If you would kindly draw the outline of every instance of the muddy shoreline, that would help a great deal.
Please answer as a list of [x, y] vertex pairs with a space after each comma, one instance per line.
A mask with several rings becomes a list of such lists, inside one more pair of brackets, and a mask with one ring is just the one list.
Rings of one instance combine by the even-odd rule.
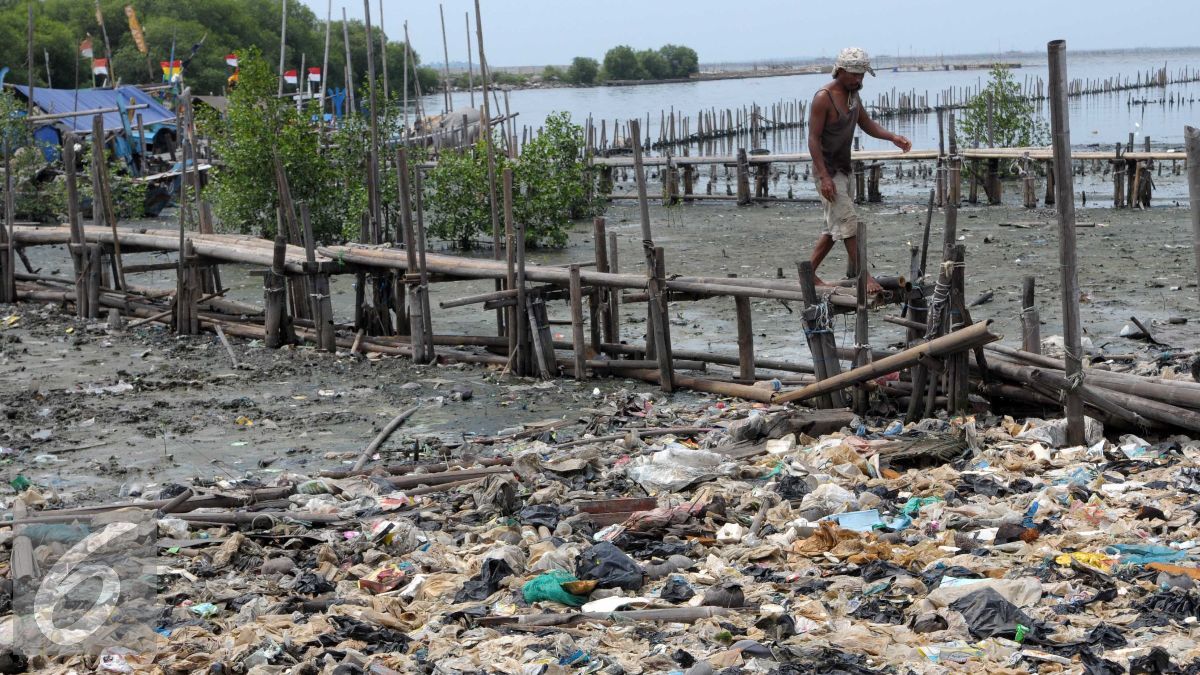
[[[281, 473], [331, 468], [351, 459], [398, 410], [419, 402], [424, 407], [387, 446], [389, 453], [409, 453], [417, 438], [452, 444], [549, 420], [572, 421], [561, 437], [580, 432], [595, 388], [654, 392], [652, 385], [620, 379], [542, 382], [499, 378], [495, 370], [466, 366], [416, 367], [400, 358], [364, 359], [300, 348], [269, 351], [256, 342], [232, 339], [243, 368], [236, 370], [213, 335], [178, 339], [156, 324], [114, 334], [101, 322], [81, 322], [55, 305], [24, 304], [0, 308], [0, 375], [7, 384], [0, 396], [2, 466], [5, 483], [20, 475], [79, 501], [109, 501], [150, 485], [173, 481], [271, 481]], [[1117, 336], [1132, 314], [1150, 325], [1159, 341], [1184, 349], [1197, 349], [1194, 267], [1188, 210], [1162, 206], [1148, 210], [1079, 209], [1079, 247], [1083, 326], [1093, 348], [1111, 353], [1135, 353], [1146, 345]], [[715, 204], [651, 209], [655, 242], [666, 248], [668, 274], [765, 277], [794, 276], [797, 260], [808, 255], [822, 215], [818, 206], [798, 204], [743, 208]], [[994, 330], [1016, 345], [1022, 276], [1036, 275], [1043, 338], [1061, 334], [1054, 211], [1003, 207], [961, 208], [958, 233], [967, 247], [967, 298], [991, 291], [994, 300], [973, 310], [977, 319], [995, 319]], [[903, 273], [909, 266], [909, 242], [919, 241], [924, 205], [913, 201], [865, 206], [859, 211], [869, 224], [870, 262], [876, 275]], [[681, 348], [737, 353], [732, 299], [672, 304], [674, 343]], [[753, 301], [756, 352], [759, 357], [809, 361], [796, 306], [770, 300]], [[432, 292], [436, 333], [485, 335], [494, 332], [493, 315], [476, 307], [438, 310], [437, 301], [490, 290], [490, 282], [438, 284]], [[607, 212], [608, 230], [617, 234], [623, 270], [635, 270], [642, 242], [635, 204], [616, 203]], [[564, 250], [530, 252], [531, 263], [554, 264], [592, 260], [591, 223], [577, 223]], [[222, 269], [233, 298], [262, 303], [261, 279], [233, 266]], [[892, 306], [871, 314], [871, 345], [883, 349], [900, 342], [904, 330], [881, 320], [900, 311]], [[42, 247], [28, 252], [45, 274], [70, 269], [63, 248]], [[623, 312], [622, 339], [632, 343], [644, 340], [644, 309], [632, 306]], [[335, 279], [334, 306], [340, 321], [352, 317], [353, 278]], [[845, 265], [845, 251], [837, 248], [821, 269], [826, 278], [836, 278]], [[836, 323], [839, 344], [853, 344], [853, 322], [841, 317]], [[139, 282], [172, 286], [173, 275], [156, 273]], [[567, 304], [554, 302], [551, 319], [567, 318]], [[935, 213], [931, 241], [940, 242], [941, 213]], [[135, 253], [130, 261], [162, 261], [163, 256]], [[1168, 318], [1189, 319], [1187, 324], [1167, 324]]]

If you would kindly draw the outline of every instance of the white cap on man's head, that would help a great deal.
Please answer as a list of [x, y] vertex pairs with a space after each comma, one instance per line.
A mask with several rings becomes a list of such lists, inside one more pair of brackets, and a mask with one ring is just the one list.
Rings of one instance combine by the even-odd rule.
[[852, 73], [869, 73], [874, 76], [875, 72], [870, 65], [870, 60], [866, 51], [857, 47], [849, 47], [840, 51], [836, 59], [833, 70], [842, 69]]

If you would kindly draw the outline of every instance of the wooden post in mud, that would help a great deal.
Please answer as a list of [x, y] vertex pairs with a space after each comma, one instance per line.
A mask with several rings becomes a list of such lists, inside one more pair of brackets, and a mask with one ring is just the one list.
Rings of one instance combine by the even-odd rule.
[[277, 348], [289, 342], [290, 324], [287, 313], [287, 287], [284, 269], [287, 245], [287, 239], [280, 233], [275, 239], [272, 266], [264, 276], [264, 317], [265, 343], [268, 348]]
[[400, 205], [400, 225], [407, 258], [407, 264], [403, 281], [408, 287], [410, 306], [408, 313], [411, 326], [410, 336], [413, 360], [418, 363], [425, 363], [429, 362], [428, 353], [432, 351], [432, 345], [426, 346], [425, 341], [426, 332], [424, 324], [425, 313], [421, 305], [422, 298], [418, 291], [419, 285], [417, 251], [417, 243], [414, 231], [409, 182], [409, 170], [407, 160], [407, 149], [402, 146], [397, 151], [398, 186]]
[[[948, 388], [947, 395], [953, 404], [953, 410], [958, 414], [963, 414], [970, 410], [969, 393], [969, 351], [961, 351], [948, 358], [953, 365], [953, 377]], [[958, 325], [952, 327], [956, 330], [964, 328], [971, 324], [969, 312], [966, 307], [965, 296], [965, 244], [956, 244], [954, 248], [954, 267], [952, 275], [952, 289], [951, 316], [958, 316]]]
[[6, 136], [3, 140], [4, 168], [4, 187], [3, 220], [0, 224], [0, 303], [13, 303], [16, 299], [15, 270], [14, 209], [13, 184], [10, 156], [10, 141]]
[[[1063, 309], [1065, 374], [1071, 385], [1065, 392], [1065, 410], [1068, 428], [1067, 441], [1069, 445], [1082, 445], [1084, 441], [1084, 425], [1082, 401], [1079, 390], [1083, 383], [1078, 280], [1076, 262], [1075, 212], [1073, 194], [1073, 175], [1068, 169], [1055, 178], [1059, 231], [1059, 256]], [[1066, 40], [1056, 40], [1048, 43], [1048, 50], [1052, 144], [1056, 167], [1069, 167], [1071, 149], [1066, 86], [1067, 79]]]
[[[857, 224], [856, 243], [857, 271], [856, 294], [855, 353], [853, 367], [858, 368], [870, 362], [871, 358], [868, 333], [867, 292], [869, 273], [869, 266], [867, 262], [866, 225], [861, 219]], [[861, 415], [866, 413], [869, 405], [869, 396], [865, 387], [856, 387], [853, 393], [854, 411]]]
[[433, 364], [436, 360], [433, 339], [433, 332], [431, 310], [429, 299], [429, 277], [426, 252], [427, 248], [424, 223], [423, 186], [423, 175], [418, 167], [414, 172], [415, 183], [414, 187], [416, 212], [415, 227], [415, 238], [417, 249], [418, 277], [417, 300], [423, 316], [422, 323], [422, 328], [424, 332], [425, 361]]
[[[102, 226], [105, 219], [109, 222], [113, 236], [113, 260], [116, 272], [115, 288], [125, 289], [125, 281], [115, 212], [108, 177], [104, 148], [103, 115], [95, 115], [93, 119], [92, 134], [93, 214], [96, 226]], [[193, 145], [193, 162], [195, 162], [195, 150]], [[196, 195], [198, 200], [199, 191]]]
[[577, 263], [569, 266], [569, 299], [572, 333], [573, 365], [575, 380], [582, 380], [587, 379], [586, 365], [585, 364], [587, 357], [584, 337], [582, 299], [582, 291], [580, 267]]
[[1021, 321], [1022, 325], [1022, 347], [1024, 351], [1037, 354], [1041, 354], [1040, 325], [1040, 319], [1038, 310], [1035, 304], [1035, 276], [1029, 275], [1023, 278], [1022, 305]]
[[[816, 379], [820, 381], [836, 375], [840, 372], [835, 346], [825, 340], [826, 336], [832, 337], [827, 324], [827, 317], [823, 316], [817, 297], [815, 283], [815, 273], [811, 261], [806, 260], [799, 263], [799, 281], [805, 304], [803, 315], [804, 329], [807, 343], [813, 360]], [[831, 393], [816, 398], [816, 405], [821, 408], [841, 407], [842, 398], [840, 393]], [[832, 353], [825, 353], [828, 346]]]
[[99, 317], [100, 290], [102, 285], [103, 271], [103, 247], [98, 244], [86, 245], [88, 259], [87, 272], [88, 277], [87, 292], [87, 317], [92, 319]]
[[1114, 187], [1113, 204], [1113, 208], [1120, 208], [1123, 204], [1123, 200], [1124, 190], [1123, 186], [1124, 170], [1124, 162], [1121, 158], [1122, 152], [1122, 145], [1119, 143], [1115, 143], [1115, 155], [1112, 161], [1112, 170]]
[[[1047, 206], [1055, 205], [1056, 201], [1056, 163], [1052, 160], [1045, 161], [1046, 181], [1046, 191], [1043, 203]], [[1069, 167], [1069, 163], [1066, 165]]]
[[531, 374], [529, 344], [529, 323], [525, 320], [526, 294], [524, 281], [523, 244], [518, 248], [517, 225], [514, 218], [513, 203], [513, 179], [511, 167], [503, 170], [503, 205], [505, 225], [507, 256], [506, 283], [507, 289], [516, 291], [516, 304], [506, 309], [506, 330], [509, 353], [515, 374], [522, 376]]
[[84, 319], [87, 315], [86, 300], [86, 283], [83, 272], [86, 268], [86, 258], [84, 252], [84, 240], [82, 223], [80, 219], [75, 148], [76, 137], [72, 134], [68, 134], [63, 141], [63, 161], [66, 177], [68, 224], [70, 231], [70, 243], [68, 247], [72, 258], [75, 287], [77, 316]]
[[945, 191], [946, 187], [945, 168], [945, 147], [944, 124], [943, 120], [944, 114], [942, 107], [939, 106], [936, 110], [936, 115], [938, 130], [938, 155], [936, 163], [935, 175], [936, 193], [936, 203], [939, 208], [943, 206], [945, 202]]
[[[656, 273], [656, 256], [651, 229], [645, 174], [642, 156], [642, 141], [640, 133], [640, 120], [635, 118], [629, 121], [638, 194], [642, 236], [647, 278], [647, 288], [649, 297], [651, 329], [655, 339], [656, 355], [659, 365], [660, 388], [667, 393], [674, 392], [674, 378], [671, 353], [667, 300], [665, 294], [664, 279]], [[739, 153], [739, 173], [745, 161], [745, 152], [743, 148]], [[739, 179], [739, 191], [742, 186]]]
[[[596, 271], [605, 273], [609, 272], [608, 236], [606, 229], [606, 219], [602, 216], [596, 216], [593, 221], [594, 260]], [[613, 328], [610, 320], [611, 314], [610, 304], [613, 300], [612, 296], [616, 294], [612, 289], [596, 286], [592, 297], [597, 299], [599, 307], [602, 341], [610, 343], [618, 342], [614, 335]]]
[[[955, 116], [952, 109], [947, 116], [947, 130], [949, 151], [951, 158], [958, 156], [958, 149], [955, 122]], [[960, 202], [961, 179], [950, 175], [951, 180], [947, 188], [947, 197], [957, 206]]]
[[[496, 189], [496, 172], [495, 151], [491, 123], [492, 112], [489, 96], [491, 73], [485, 52], [482, 27], [482, 19], [479, 0], [475, 0], [476, 37], [481, 77], [482, 95], [481, 118], [479, 124], [480, 134], [484, 137], [487, 156], [489, 194], [488, 199], [493, 245], [493, 258], [499, 260], [501, 255], [500, 246], [501, 242], [499, 209], [495, 199]], [[496, 318], [498, 334], [504, 334], [504, 313], [502, 309], [496, 309]], [[499, 279], [495, 283], [496, 290], [501, 290], [502, 283]]]
[[749, 165], [745, 148], [739, 148], [736, 155], [737, 173], [737, 203], [740, 207], [751, 203], [751, 196], [749, 184]]
[[517, 351], [513, 363], [519, 363], [521, 370], [516, 372], [529, 376], [534, 375], [534, 368], [531, 327], [525, 316], [529, 306], [529, 296], [526, 291], [526, 231], [524, 222], [513, 220], [514, 246], [515, 279], [517, 298], [516, 313], [512, 316], [518, 324], [517, 329]]
[[[752, 321], [750, 297], [735, 297], [735, 309], [737, 336], [739, 374], [737, 380], [742, 383], [754, 384], [755, 378], [755, 368]], [[731, 273], [727, 277], [736, 278], [737, 274]]]
[[314, 269], [309, 272], [311, 315], [316, 331], [318, 348], [332, 353], [336, 353], [336, 345], [333, 313], [330, 294], [329, 273], [316, 270], [315, 241], [307, 202], [301, 201], [298, 205], [303, 230], [306, 259], [306, 266]]
[[[620, 292], [616, 289], [609, 289], [609, 312], [608, 321], [612, 337], [611, 342], [620, 343]], [[609, 261], [608, 270], [615, 274], [619, 272], [619, 259], [618, 240], [615, 232], [610, 232], [608, 236], [608, 249]]]
[[1037, 204], [1036, 190], [1033, 167], [1034, 163], [1026, 158], [1022, 163], [1023, 203], [1025, 208], [1031, 209], [1036, 208]]
[[1185, 126], [1184, 135], [1187, 160], [1187, 176], [1189, 188], [1189, 201], [1193, 231], [1193, 245], [1198, 277], [1200, 280], [1200, 129], [1190, 126]]
[[882, 176], [882, 163], [878, 162], [873, 162], [870, 167], [867, 185], [867, 201], [871, 203], [877, 203], [882, 202], [882, 196], [880, 187]]
[[[189, 237], [185, 242], [180, 254], [179, 278], [177, 282], [176, 307], [176, 335], [196, 335], [199, 331], [199, 322], [197, 312], [197, 301], [199, 297], [199, 276], [198, 259], [191, 239]], [[97, 264], [99, 255], [95, 255], [93, 265]]]

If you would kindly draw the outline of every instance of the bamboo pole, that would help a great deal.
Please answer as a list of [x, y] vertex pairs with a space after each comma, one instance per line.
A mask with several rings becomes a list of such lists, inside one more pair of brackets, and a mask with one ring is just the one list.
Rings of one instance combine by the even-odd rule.
[[569, 268], [570, 278], [569, 286], [570, 294], [570, 307], [572, 334], [573, 362], [574, 374], [575, 379], [580, 380], [587, 379], [586, 368], [586, 354], [584, 337], [582, 301], [582, 288], [580, 280], [580, 267], [572, 264]]
[[[1078, 279], [1076, 265], [1075, 218], [1072, 171], [1064, 170], [1056, 177], [1055, 186], [1060, 237], [1059, 242], [1059, 255], [1062, 296], [1064, 332], [1064, 349], [1066, 356], [1066, 375], [1073, 388], [1083, 384]], [[1071, 151], [1066, 82], [1067, 78], [1066, 43], [1063, 39], [1048, 42], [1051, 125], [1055, 166], [1069, 168]], [[1082, 399], [1072, 388], [1065, 395], [1065, 412], [1068, 422], [1068, 444], [1081, 445], [1084, 441]]]
[[1040, 354], [1041, 350], [1040, 327], [1040, 319], [1038, 310], [1035, 304], [1035, 277], [1030, 275], [1024, 277], [1023, 282], [1021, 322], [1022, 320], [1022, 342], [1024, 351]]
[[284, 74], [285, 62], [286, 40], [287, 18], [287, 0], [282, 0], [281, 15], [280, 48], [278, 74], [278, 89], [277, 94], [282, 97], [284, 89]]
[[413, 360], [425, 364], [433, 345], [425, 345], [426, 330], [424, 325], [425, 313], [421, 304], [422, 298], [427, 301], [427, 295], [422, 296], [415, 291], [419, 288], [419, 278], [416, 274], [419, 267], [417, 256], [417, 245], [412, 216], [407, 155], [407, 149], [402, 146], [397, 149], [397, 163], [401, 226], [408, 266], [406, 275], [403, 282], [410, 288], [410, 297], [415, 301], [409, 312]]
[[379, 21], [380, 35], [379, 39], [380, 57], [380, 61], [382, 69], [383, 86], [384, 102], [390, 101], [390, 87], [388, 75], [387, 56], [387, 37], [383, 28], [384, 24], [384, 13], [383, 15], [384, 4], [383, 0], [379, 0]]
[[319, 106], [318, 129], [319, 137], [318, 152], [322, 151], [324, 144], [326, 126], [324, 117], [327, 88], [327, 83], [329, 78], [328, 71], [331, 30], [332, 6], [332, 0], [327, 0], [327, 13], [325, 30], [321, 76], [321, 85], [319, 89]]
[[372, 440], [359, 456], [350, 471], [354, 473], [361, 471], [380, 446], [413, 414], [418, 410], [420, 406], [412, 406], [395, 416]]
[[[500, 227], [498, 207], [496, 200], [496, 169], [494, 144], [491, 129], [491, 109], [489, 101], [489, 86], [490, 74], [485, 53], [482, 26], [482, 20], [479, 0], [474, 0], [476, 19], [477, 42], [482, 88], [482, 104], [480, 124], [480, 134], [484, 136], [488, 163], [489, 204], [493, 244], [493, 259], [500, 260]], [[496, 317], [498, 334], [504, 334], [503, 328], [504, 318], [502, 310], [497, 310]], [[496, 290], [501, 290], [499, 281], [497, 281]]]
[[674, 390], [671, 366], [671, 350], [666, 300], [663, 296], [662, 279], [656, 274], [656, 263], [649, 211], [649, 205], [646, 193], [646, 178], [642, 160], [642, 150], [640, 128], [640, 119], [631, 119], [629, 123], [635, 166], [644, 254], [646, 263], [647, 289], [650, 295], [651, 317], [653, 319], [651, 327], [655, 341], [655, 352], [660, 364], [659, 373], [659, 383], [662, 390], [669, 393]]
[[[855, 340], [856, 346], [853, 364], [855, 368], [862, 367], [870, 361], [869, 331], [867, 309], [867, 284], [869, 276], [869, 266], [866, 259], [866, 224], [860, 220], [857, 226], [856, 243], [857, 272]], [[853, 401], [855, 412], [861, 415], [866, 413], [869, 402], [868, 392], [860, 386], [854, 391]]]
[[1198, 281], [1200, 281], [1200, 129], [1190, 126], [1185, 126], [1184, 134], [1187, 159], [1187, 176], [1189, 188], [1189, 201], [1193, 231], [1193, 245], [1197, 271]]
[[423, 317], [421, 327], [424, 333], [425, 361], [431, 363], [436, 359], [432, 341], [432, 324], [431, 309], [429, 301], [429, 277], [426, 253], [426, 235], [424, 223], [424, 214], [422, 173], [418, 168], [414, 173], [415, 183], [414, 187], [416, 208], [415, 237], [417, 248], [417, 255], [419, 284], [417, 288], [418, 302]]
[[[804, 305], [805, 336], [814, 362], [816, 376], [818, 381], [827, 379], [841, 373], [840, 364], [834, 349], [834, 340], [829, 328], [828, 317], [824, 316], [814, 283], [816, 273], [810, 260], [800, 261], [798, 272]], [[817, 398], [818, 406], [824, 408], [839, 408], [845, 405], [844, 397], [838, 392], [830, 392]]]
[[524, 314], [524, 304], [523, 289], [516, 289], [516, 259], [513, 202], [513, 177], [511, 168], [506, 167], [502, 173], [505, 241], [505, 260], [506, 264], [505, 289], [475, 297], [493, 296], [486, 299], [516, 298], [519, 293], [523, 294], [511, 308], [506, 308], [504, 325], [509, 354], [513, 356], [516, 374], [520, 375], [524, 374], [523, 355], [518, 352], [518, 346], [522, 344], [518, 334], [525, 322], [517, 320]]
[[353, 67], [350, 48], [348, 30], [348, 21], [345, 7], [342, 7], [342, 13], [343, 23], [342, 27], [346, 69], [345, 78], [346, 79], [345, 86], [347, 94], [347, 106], [346, 115], [357, 112], [357, 108], [354, 94]]
[[379, 145], [378, 122], [378, 111], [376, 97], [376, 75], [374, 55], [373, 32], [370, 14], [370, 0], [363, 0], [368, 68], [368, 104], [370, 108], [370, 143], [367, 168], [369, 209], [372, 217], [371, 230], [371, 244], [382, 244], [382, 210], [379, 192], [378, 155]]
[[448, 46], [446, 35], [445, 21], [443, 4], [439, 2], [439, 13], [441, 26], [444, 60], [443, 58], [444, 81], [444, 90], [445, 108], [447, 115], [453, 110], [451, 92], [451, 80], [449, 68]]
[[921, 356], [940, 357], [976, 347], [1000, 339], [988, 331], [992, 321], [988, 320], [938, 338], [868, 364], [815, 383], [798, 390], [776, 394], [772, 400], [775, 404], [805, 400], [824, 394], [839, 391], [850, 386], [916, 365]]
[[464, 17], [466, 25], [466, 40], [468, 60], [468, 78], [469, 102], [471, 108], [475, 108], [475, 103], [473, 87], [473, 69], [471, 43], [470, 18], [469, 12], [464, 12]]
[[990, 367], [1006, 377], [1021, 382], [1037, 382], [1061, 392], [1061, 397], [1075, 393], [1095, 407], [1137, 427], [1146, 427], [1146, 419], [1194, 432], [1200, 430], [1200, 412], [1122, 392], [1106, 389], [1101, 393], [1093, 383], [1078, 385], [1072, 383], [1069, 377], [1058, 371], [1046, 370], [997, 360]]
[[16, 281], [15, 263], [16, 259], [15, 254], [16, 247], [14, 227], [14, 208], [13, 183], [11, 166], [10, 139], [6, 136], [3, 140], [4, 168], [4, 187], [3, 222], [0, 226], [0, 271], [0, 303], [11, 303], [15, 301]]

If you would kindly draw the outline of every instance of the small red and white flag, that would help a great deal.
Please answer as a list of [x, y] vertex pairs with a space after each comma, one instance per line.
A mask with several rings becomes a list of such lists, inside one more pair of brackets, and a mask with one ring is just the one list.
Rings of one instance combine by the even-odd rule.
[[88, 35], [79, 45], [81, 57], [90, 59], [94, 56], [92, 39]]
[[287, 84], [292, 85], [296, 85], [298, 82], [298, 78], [297, 71], [295, 69], [291, 70], [285, 71], [284, 75], [284, 79]]
[[224, 58], [227, 65], [234, 68], [238, 68], [238, 58], [236, 54], [229, 54]]
[[320, 67], [312, 67], [308, 68], [307, 79], [311, 82], [320, 82], [322, 76]]
[[109, 75], [108, 64], [108, 60], [103, 58], [98, 58], [93, 60], [93, 66], [92, 68], [94, 76], [103, 75]]

